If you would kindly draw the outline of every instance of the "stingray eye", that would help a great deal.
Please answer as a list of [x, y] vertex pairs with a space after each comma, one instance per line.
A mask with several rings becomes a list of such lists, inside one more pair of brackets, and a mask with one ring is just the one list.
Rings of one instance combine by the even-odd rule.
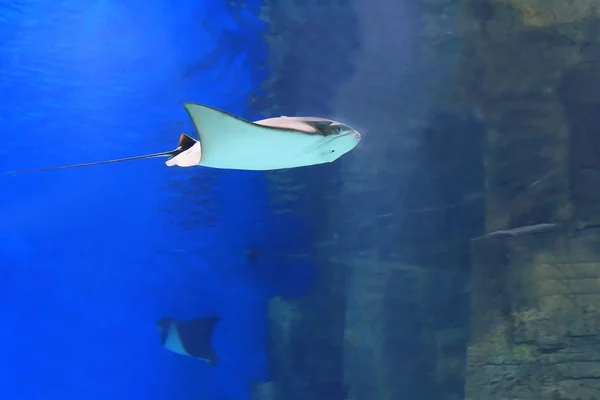
[[334, 153], [335, 153], [335, 150], [332, 150], [329, 152]]

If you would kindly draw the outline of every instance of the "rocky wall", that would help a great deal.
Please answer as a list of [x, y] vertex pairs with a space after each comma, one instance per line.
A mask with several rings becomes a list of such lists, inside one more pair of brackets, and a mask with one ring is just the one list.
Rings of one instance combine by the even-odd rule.
[[598, 249], [600, 228], [589, 228], [566, 235], [561, 227], [553, 224], [542, 224], [486, 235], [473, 241], [473, 291], [471, 337], [468, 353], [468, 370], [467, 399], [531, 399], [590, 400], [600, 398], [600, 253]]
[[273, 202], [287, 212], [298, 212], [299, 204], [311, 204], [305, 216], [315, 224], [316, 240], [312, 255], [319, 271], [318, 282], [309, 295], [299, 301], [277, 299], [271, 302], [271, 362], [274, 388], [270, 395], [275, 399], [416, 399], [463, 399], [468, 313], [469, 239], [482, 233], [483, 181], [481, 155], [482, 126], [471, 113], [450, 106], [453, 70], [461, 46], [454, 25], [459, 10], [457, 1], [403, 2], [379, 0], [375, 7], [372, 1], [270, 2], [263, 15], [274, 27], [270, 35], [273, 75], [265, 85], [268, 95], [261, 100], [272, 115], [309, 114], [341, 119], [360, 130], [365, 138], [357, 149], [332, 165], [272, 174]]
[[598, 1], [578, 1], [462, 0], [461, 29], [464, 44], [459, 65], [458, 96], [468, 105], [476, 107], [486, 126], [484, 158], [486, 186], [485, 236], [472, 241], [472, 275], [473, 289], [466, 392], [468, 399], [598, 399], [595, 355], [597, 315], [595, 309], [598, 273], [598, 198], [600, 140], [596, 126], [600, 115], [600, 55]]

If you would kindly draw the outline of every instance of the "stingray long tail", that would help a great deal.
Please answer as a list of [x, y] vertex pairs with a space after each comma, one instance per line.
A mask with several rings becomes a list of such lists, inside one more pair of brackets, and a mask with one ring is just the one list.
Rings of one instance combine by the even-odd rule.
[[169, 157], [166, 163], [169, 166], [178, 165], [176, 166], [186, 167], [198, 165], [200, 158], [200, 143], [189, 136], [181, 133], [180, 137], [178, 147], [173, 150], [162, 152], [123, 158], [83, 163], [62, 166], [41, 168], [33, 169], [19, 170], [4, 172], [1, 174], [15, 174], [37, 172], [76, 168], [124, 162], [145, 159], [164, 157]]

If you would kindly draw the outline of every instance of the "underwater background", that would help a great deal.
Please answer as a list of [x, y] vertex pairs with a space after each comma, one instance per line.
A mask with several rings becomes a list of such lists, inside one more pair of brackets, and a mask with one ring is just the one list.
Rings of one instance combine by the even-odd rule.
[[[165, 169], [163, 162], [146, 162], [2, 177], [0, 238], [2, 341], [7, 344], [0, 352], [2, 395], [22, 399], [76, 399], [137, 398], [153, 399], [246, 398], [250, 381], [268, 376], [265, 348], [266, 297], [270, 291], [268, 277], [253, 284], [261, 272], [248, 271], [246, 251], [265, 245], [260, 241], [271, 234], [265, 218], [268, 201], [263, 174]], [[5, 144], [0, 162], [3, 170], [48, 166], [142, 154], [174, 146], [178, 133], [194, 130], [182, 106], [184, 100], [205, 103], [253, 120], [259, 115], [247, 109], [248, 99], [259, 91], [268, 49], [258, 38], [267, 26], [257, 18], [259, 2], [246, 2], [237, 19], [226, 2], [102, 1], [13, 1], [0, 4], [0, 83], [2, 134]], [[216, 314], [223, 318], [215, 333], [214, 345], [227, 361], [212, 370], [203, 363], [167, 352], [160, 346], [156, 320], [165, 315], [183, 319]], [[236, 36], [256, 37], [249, 47], [227, 38]]]
[[[347, 376], [365, 378], [379, 362], [371, 341], [354, 338], [378, 332], [371, 320], [381, 313], [384, 274], [361, 267], [371, 256], [385, 261], [401, 255], [410, 259], [413, 242], [439, 228], [437, 221], [425, 228], [397, 208], [426, 208], [462, 199], [464, 188], [455, 182], [448, 199], [440, 198], [428, 171], [415, 172], [423, 157], [398, 139], [416, 142], [414, 135], [429, 125], [431, 89], [446, 73], [439, 66], [425, 72], [417, 61], [422, 44], [420, 6], [383, 1], [379, 9], [351, 1], [313, 2], [133, 1], [49, 2], [31, 0], [4, 2], [0, 16], [0, 75], [4, 145], [0, 165], [3, 171], [63, 165], [150, 153], [173, 147], [178, 133], [195, 131], [181, 104], [187, 101], [208, 104], [251, 120], [280, 115], [318, 115], [346, 121], [365, 135], [360, 152], [328, 165], [268, 173], [224, 170], [165, 168], [160, 159], [69, 170], [2, 176], [0, 243], [2, 338], [0, 387], [5, 395], [21, 399], [94, 399], [99, 398], [190, 399], [257, 399], [257, 385], [280, 381], [279, 398], [372, 399], [368, 385], [357, 383], [358, 394], [350, 395]], [[221, 316], [212, 341], [222, 361], [215, 368], [161, 348], [155, 320], [164, 316], [187, 319], [212, 315]], [[420, 318], [410, 309], [430, 292], [437, 292], [444, 303], [444, 287], [464, 284], [450, 272], [450, 284], [433, 284], [449, 275], [445, 270], [416, 286], [415, 268], [399, 268], [406, 275], [394, 278], [397, 292], [412, 302], [390, 303], [403, 326], [393, 344], [400, 358], [413, 358], [424, 347]], [[431, 366], [417, 362], [395, 365], [395, 390], [407, 398], [424, 399], [422, 374]], [[344, 358], [338, 338], [352, 344], [360, 358]], [[449, 320], [465, 320], [463, 306]], [[434, 137], [446, 120], [430, 127]], [[449, 123], [471, 125], [451, 115]], [[413, 163], [409, 181], [401, 174]], [[375, 296], [364, 311], [364, 297]], [[476, 163], [463, 154], [463, 164]], [[346, 308], [360, 310], [344, 316]], [[436, 82], [418, 81], [421, 75]]]
[[[600, 8], [596, 1], [523, 0], [127, 0], [0, 0], [0, 172], [58, 166], [154, 153], [174, 148], [180, 133], [196, 134], [183, 105], [186, 101], [209, 105], [249, 120], [281, 116], [316, 116], [342, 121], [362, 133], [360, 145], [333, 163], [269, 172], [167, 167], [156, 159], [56, 171], [0, 175], [0, 397], [23, 400], [81, 399], [348, 400], [600, 400], [600, 209], [600, 135]], [[184, 320], [220, 316], [211, 341], [220, 359], [216, 366], [168, 351], [161, 344], [157, 320], [163, 317]]]

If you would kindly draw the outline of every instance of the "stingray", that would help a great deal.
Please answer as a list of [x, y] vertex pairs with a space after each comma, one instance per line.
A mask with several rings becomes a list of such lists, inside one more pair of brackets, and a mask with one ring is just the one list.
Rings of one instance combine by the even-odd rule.
[[167, 157], [166, 165], [184, 167], [198, 166], [221, 169], [246, 170], [274, 170], [300, 167], [333, 162], [356, 147], [362, 137], [356, 130], [340, 122], [318, 117], [275, 117], [252, 122], [213, 107], [195, 103], [185, 103], [184, 107], [193, 122], [199, 141], [184, 133], [180, 135], [178, 145], [174, 150], [131, 157], [55, 167], [6, 172], [10, 174], [25, 172], [34, 172], [81, 167], [160, 157]]
[[215, 326], [221, 318], [214, 316], [182, 321], [178, 321], [169, 317], [160, 318], [157, 323], [161, 336], [160, 338], [162, 346], [166, 349], [178, 354], [188, 356], [202, 360], [213, 366], [217, 365], [218, 357], [211, 340]]

